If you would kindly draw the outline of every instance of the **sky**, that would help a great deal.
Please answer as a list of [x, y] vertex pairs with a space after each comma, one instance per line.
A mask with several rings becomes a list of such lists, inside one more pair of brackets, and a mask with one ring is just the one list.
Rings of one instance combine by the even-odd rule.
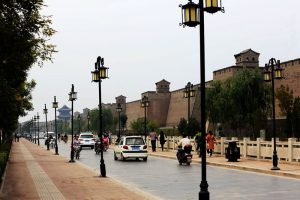
[[[91, 81], [91, 72], [98, 56], [103, 57], [105, 66], [109, 68], [109, 79], [102, 80], [102, 103], [115, 103], [115, 97], [122, 95], [127, 97], [127, 102], [141, 99], [141, 93], [148, 91], [155, 91], [155, 83], [163, 79], [170, 81], [170, 91], [182, 88], [189, 82], [195, 84], [200, 83], [200, 60], [199, 27], [194, 28], [178, 26], [181, 21], [181, 10], [178, 4], [186, 4], [188, 0], [58, 0], [44, 0], [46, 6], [41, 13], [45, 15], [52, 15], [52, 26], [57, 32], [49, 42], [57, 46], [58, 53], [54, 54], [52, 62], [46, 62], [42, 68], [34, 65], [29, 72], [28, 80], [34, 79], [37, 83], [36, 87], [32, 93], [34, 110], [28, 112], [28, 115], [19, 119], [20, 123], [29, 120], [38, 113], [44, 121], [43, 110], [45, 103], [48, 109], [48, 120], [54, 120], [54, 111], [52, 104], [55, 95], [60, 107], [66, 105], [71, 108], [71, 102], [67, 101], [72, 83], [79, 97], [74, 103], [74, 111], [82, 112], [84, 108], [96, 108], [99, 102], [98, 84]], [[300, 14], [299, 10], [300, 0], [241, 0], [223, 0], [222, 5], [225, 9], [225, 13], [219, 12], [213, 15], [205, 12], [205, 39], [206, 81], [212, 80], [213, 71], [236, 64], [235, 63], [234, 55], [248, 48], [260, 53], [260, 66], [264, 66], [271, 57], [284, 61], [300, 58], [300, 28], [299, 24]]]

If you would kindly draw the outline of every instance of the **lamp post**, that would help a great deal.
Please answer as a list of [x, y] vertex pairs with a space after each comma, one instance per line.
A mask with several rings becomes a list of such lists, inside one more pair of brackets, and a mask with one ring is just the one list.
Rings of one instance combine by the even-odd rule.
[[101, 79], [105, 79], [108, 78], [108, 68], [106, 67], [104, 67], [104, 58], [102, 58], [99, 56], [97, 57], [97, 61], [95, 64], [95, 70], [91, 72], [92, 74], [92, 81], [94, 82], [98, 82], [99, 84], [99, 121], [100, 119], [99, 128], [99, 133], [98, 137], [100, 138], [100, 151], [101, 155], [100, 162], [100, 172], [102, 177], [106, 177], [106, 172], [105, 165], [103, 157], [103, 150], [102, 131], [103, 127], [102, 126], [102, 114], [101, 95]]
[[118, 103], [117, 106], [116, 110], [118, 113], [118, 127], [119, 125], [118, 130], [118, 139], [116, 140], [120, 141], [120, 135], [121, 137], [120, 130], [120, 113], [122, 112], [122, 108], [120, 103]]
[[224, 8], [222, 6], [221, 0], [205, 0], [206, 4], [204, 8], [203, 0], [199, 0], [198, 4], [193, 3], [192, 0], [188, 0], [190, 1], [184, 5], [179, 5], [182, 9], [182, 22], [180, 25], [192, 27], [199, 25], [200, 39], [200, 90], [201, 94], [200, 98], [201, 118], [201, 130], [202, 134], [201, 139], [201, 146], [202, 160], [201, 164], [202, 168], [201, 172], [202, 174], [201, 178], [202, 178], [200, 185], [200, 190], [198, 198], [202, 200], [209, 200], [208, 184], [206, 178], [206, 141], [205, 136], [206, 131], [205, 127], [206, 123], [205, 104], [205, 56], [204, 23], [204, 11], [212, 14], [220, 11], [224, 12]]
[[45, 105], [45, 109], [44, 107], [43, 111], [45, 115], [46, 123], [46, 135], [47, 139], [46, 143], [47, 147], [47, 150], [50, 150], [49, 146], [50, 144], [49, 143], [48, 132], [47, 117], [48, 109], [46, 107], [46, 103]]
[[40, 145], [40, 141], [39, 140], [40, 139], [39, 135], [40, 137], [39, 132], [39, 121], [40, 117], [38, 112], [36, 117], [38, 125], [38, 147]]
[[74, 86], [72, 83], [71, 92], [67, 95], [69, 95], [69, 101], [71, 101], [71, 128], [71, 145], [70, 160], [69, 162], [75, 162], [74, 157], [74, 155], [75, 151], [74, 153], [73, 138], [74, 131], [73, 128], [73, 100], [74, 102], [77, 98], [77, 92], [74, 91]]
[[187, 98], [188, 100], [188, 119], [187, 117], [188, 121], [188, 134], [190, 137], [190, 98], [195, 96], [195, 90], [193, 88], [193, 83], [192, 85], [189, 81], [185, 87], [184, 94], [184, 98]]
[[88, 133], [90, 130], [90, 125], [89, 127], [90, 119], [90, 115], [89, 110], [87, 115], [88, 127]]
[[34, 142], [36, 145], [36, 137], [37, 139], [36, 134], [36, 117], [34, 114], [33, 121], [34, 135]]
[[56, 117], [57, 119], [56, 114], [56, 110], [58, 107], [58, 102], [56, 100], [56, 96], [54, 96], [54, 102], [52, 103], [53, 105], [54, 110], [55, 108], [55, 136], [56, 134], [55, 138], [56, 136], [55, 143], [55, 155], [59, 155], [58, 151], [58, 147], [57, 140], [58, 139], [57, 132], [57, 121]]
[[78, 136], [80, 134], [81, 130], [81, 118], [80, 113], [77, 118], [78, 120]]
[[[274, 145], [273, 153], [273, 157], [272, 162], [273, 160], [273, 168], [272, 166], [271, 170], [279, 170], [281, 169], [277, 166], [278, 164], [278, 158], [276, 148], [276, 129], [275, 110], [275, 94], [274, 79], [282, 79], [283, 77], [283, 72], [282, 74], [283, 69], [280, 66], [280, 60], [276, 60], [275, 58], [271, 58], [268, 64], [265, 64], [264, 79], [267, 82], [271, 81], [272, 87], [272, 107], [273, 133], [273, 147]], [[276, 69], [275, 67], [276, 64]]]
[[147, 124], [147, 115], [146, 110], [147, 112], [147, 107], [149, 107], [149, 101], [147, 96], [143, 96], [142, 100], [141, 101], [141, 107], [144, 108], [144, 132], [145, 142], [146, 144], [147, 132], [147, 126], [146, 128]]

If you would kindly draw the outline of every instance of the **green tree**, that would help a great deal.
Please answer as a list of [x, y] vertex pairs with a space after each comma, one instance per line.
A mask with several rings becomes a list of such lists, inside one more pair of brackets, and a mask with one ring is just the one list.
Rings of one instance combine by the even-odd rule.
[[[112, 130], [114, 126], [113, 120], [113, 116], [111, 111], [110, 109], [102, 108], [102, 129], [103, 131], [108, 130]], [[95, 108], [97, 109], [92, 109], [90, 112], [90, 130], [95, 132], [99, 133], [100, 120], [99, 119], [99, 109]]]
[[190, 132], [189, 130], [190, 134], [188, 136], [194, 137], [196, 133], [200, 130], [200, 124], [195, 118], [191, 117], [189, 122], [189, 126]]
[[275, 95], [279, 102], [279, 106], [281, 111], [281, 114], [286, 116], [285, 125], [284, 127], [285, 137], [292, 137], [294, 131], [293, 130], [293, 113], [292, 115], [294, 97], [293, 96], [293, 91], [288, 88], [290, 87], [281, 85], [280, 87], [276, 89], [276, 91]]
[[6, 0], [0, 2], [0, 81], [0, 101], [1, 105], [0, 116], [0, 128], [3, 132], [4, 138], [9, 136], [17, 127], [17, 117], [26, 115], [26, 111], [31, 110], [32, 109], [31, 98], [31, 92], [35, 85], [34, 81], [27, 81], [27, 74], [29, 70], [35, 63], [42, 67], [44, 61], [51, 60], [52, 59], [52, 55], [55, 51], [55, 46], [48, 43], [49, 38], [56, 32], [50, 27], [51, 21], [50, 17], [44, 16], [40, 14], [40, 11], [44, 5], [42, 0], [32, 0], [28, 1], [20, 0]]
[[132, 130], [136, 133], [140, 134], [144, 134], [144, 118], [139, 118], [131, 122], [130, 126]]
[[126, 125], [128, 118], [126, 114], [121, 114], [120, 117], [121, 128], [124, 130], [124, 129], [126, 126]]
[[235, 133], [235, 136], [249, 135], [251, 132], [253, 137], [259, 133], [259, 129], [263, 127], [266, 120], [266, 113], [268, 105], [268, 98], [266, 98], [266, 94], [268, 94], [268, 90], [264, 83], [260, 70], [241, 69], [243, 70], [238, 71], [236, 75], [230, 78], [223, 83], [217, 82], [213, 82], [210, 88], [207, 89], [207, 115], [209, 120], [213, 123], [215, 128], [216, 123], [221, 123], [230, 126]]
[[293, 123], [292, 123], [294, 127], [293, 132], [294, 130], [293, 134], [293, 138], [294, 137], [300, 138], [300, 97], [296, 97], [294, 101], [293, 107], [292, 116]]
[[178, 126], [178, 130], [180, 134], [187, 134], [187, 127], [188, 129], [187, 120], [185, 118], [181, 118], [179, 123]]

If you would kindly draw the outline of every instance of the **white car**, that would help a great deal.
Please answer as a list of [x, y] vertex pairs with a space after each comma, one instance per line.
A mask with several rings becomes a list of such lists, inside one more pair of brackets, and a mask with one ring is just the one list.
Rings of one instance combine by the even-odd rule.
[[120, 159], [125, 160], [129, 158], [134, 158], [138, 160], [140, 158], [141, 158], [145, 161], [147, 161], [148, 154], [147, 147], [143, 138], [144, 137], [138, 136], [122, 136], [118, 144], [117, 143], [114, 149], [114, 160], [116, 160]]
[[81, 148], [84, 147], [91, 147], [91, 149], [94, 149], [95, 142], [95, 138], [93, 134], [89, 132], [84, 132], [86, 133], [82, 133], [80, 134], [78, 139], [80, 143]]

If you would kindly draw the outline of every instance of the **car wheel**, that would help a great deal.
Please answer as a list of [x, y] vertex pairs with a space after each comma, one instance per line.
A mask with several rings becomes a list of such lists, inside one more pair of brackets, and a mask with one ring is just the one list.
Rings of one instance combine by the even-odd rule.
[[143, 161], [147, 161], [147, 157], [145, 157], [144, 156]]
[[118, 159], [115, 152], [114, 153], [114, 160], [118, 160]]
[[91, 146], [91, 149], [94, 149], [94, 146]]

